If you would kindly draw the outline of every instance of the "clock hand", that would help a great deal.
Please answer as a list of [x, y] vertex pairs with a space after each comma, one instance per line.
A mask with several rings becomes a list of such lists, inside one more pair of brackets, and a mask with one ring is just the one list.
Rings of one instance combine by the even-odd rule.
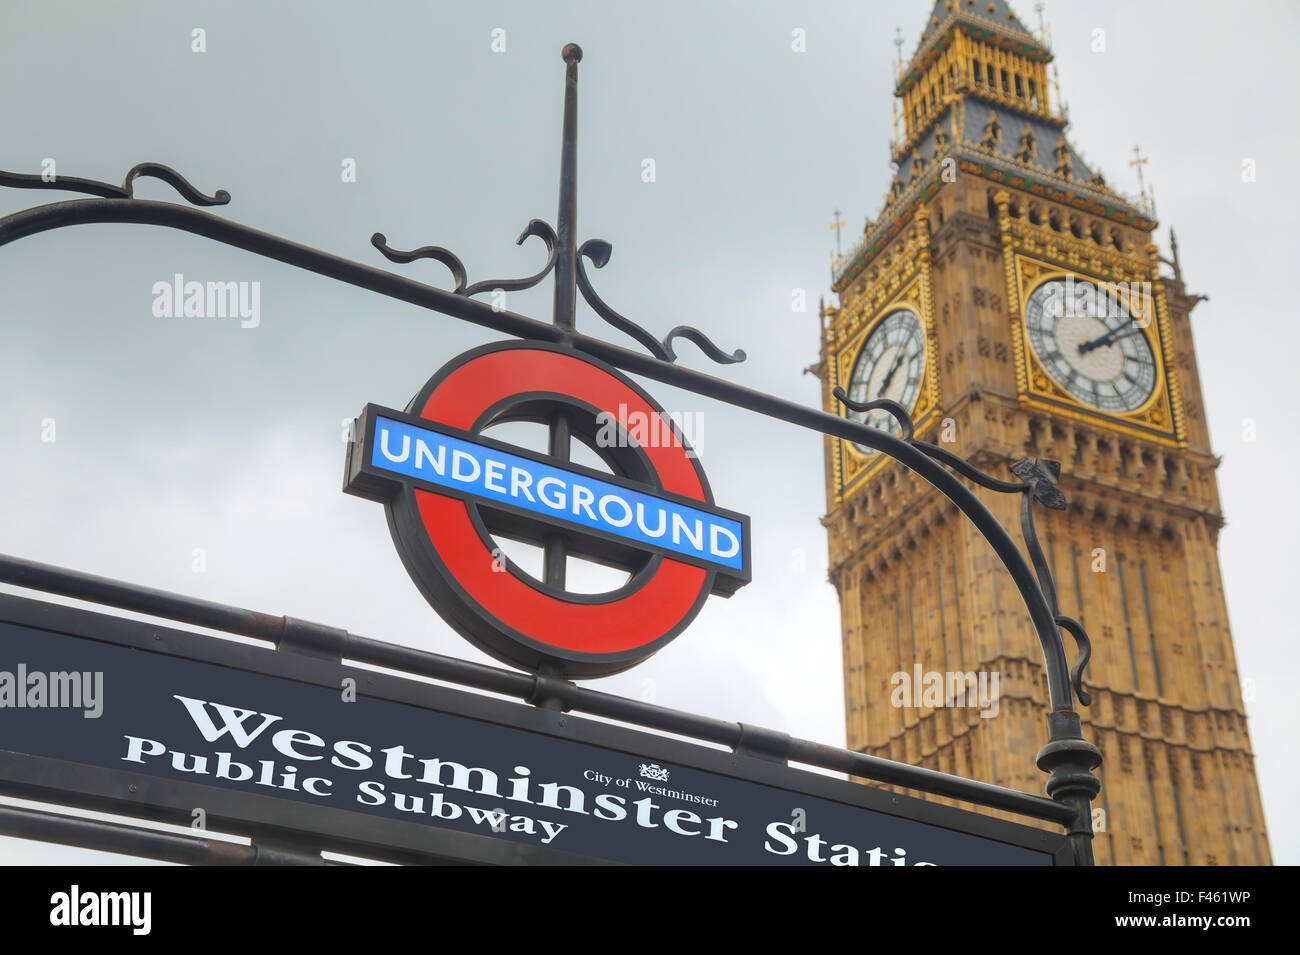
[[1078, 349], [1081, 354], [1085, 354], [1090, 351], [1113, 343], [1124, 329], [1135, 320], [1132, 316], [1127, 321], [1114, 329], [1101, 336], [1088, 342], [1080, 344]]
[[883, 381], [877, 397], [883, 396], [887, 389], [895, 373], [901, 365], [904, 354], [900, 351], [893, 362]]
[[1111, 344], [1123, 338], [1135, 336], [1140, 336], [1140, 332], [1138, 330], [1134, 329], [1115, 336], [1111, 343]]

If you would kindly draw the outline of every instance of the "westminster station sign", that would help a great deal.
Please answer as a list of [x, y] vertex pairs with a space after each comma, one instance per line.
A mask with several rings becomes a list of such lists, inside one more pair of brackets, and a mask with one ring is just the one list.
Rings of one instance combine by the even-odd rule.
[[[379, 855], [406, 849], [466, 861], [673, 864], [818, 864], [842, 866], [1051, 865], [1064, 837], [950, 809], [778, 764], [327, 661], [21, 598], [0, 596], [0, 699], [6, 731], [0, 755], [0, 784], [37, 797], [57, 792], [61, 802], [185, 822], [200, 808], [212, 826], [271, 824]], [[56, 696], [85, 677], [100, 688], [89, 708]]]

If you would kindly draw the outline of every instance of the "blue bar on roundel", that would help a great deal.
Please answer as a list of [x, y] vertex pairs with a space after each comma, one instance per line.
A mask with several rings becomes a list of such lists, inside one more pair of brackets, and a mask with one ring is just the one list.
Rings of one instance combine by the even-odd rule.
[[429, 429], [380, 416], [376, 420], [370, 464], [376, 468], [574, 524], [739, 570], [744, 566], [743, 528], [740, 522], [705, 510], [577, 473]]

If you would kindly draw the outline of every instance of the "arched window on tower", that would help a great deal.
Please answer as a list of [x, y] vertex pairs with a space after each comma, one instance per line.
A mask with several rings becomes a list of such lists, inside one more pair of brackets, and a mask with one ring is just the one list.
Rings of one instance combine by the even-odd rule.
[[983, 85], [983, 74], [981, 64], [978, 59], [973, 59], [973, 70], [974, 80], [977, 85]]

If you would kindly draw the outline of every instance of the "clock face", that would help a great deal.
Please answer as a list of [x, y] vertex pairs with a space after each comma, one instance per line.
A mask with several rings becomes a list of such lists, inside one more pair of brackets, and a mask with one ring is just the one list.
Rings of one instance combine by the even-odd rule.
[[1130, 412], [1142, 406], [1152, 394], [1156, 381], [1156, 365], [1150, 342], [1123, 303], [1105, 296], [1096, 284], [1085, 281], [1052, 280], [1039, 286], [1030, 294], [1025, 311], [1026, 328], [1031, 346], [1048, 375], [1075, 398], [1096, 409], [1113, 412]]
[[[859, 402], [868, 402], [884, 398], [892, 400], [911, 411], [919, 394], [924, 366], [924, 337], [922, 325], [916, 314], [908, 309], [896, 309], [878, 322], [863, 344], [854, 365], [847, 390], [850, 399]], [[895, 435], [901, 434], [901, 427], [893, 417], [883, 410], [875, 410], [863, 413], [850, 410], [847, 415], [851, 419]], [[876, 451], [854, 444], [855, 449], [871, 455]]]

